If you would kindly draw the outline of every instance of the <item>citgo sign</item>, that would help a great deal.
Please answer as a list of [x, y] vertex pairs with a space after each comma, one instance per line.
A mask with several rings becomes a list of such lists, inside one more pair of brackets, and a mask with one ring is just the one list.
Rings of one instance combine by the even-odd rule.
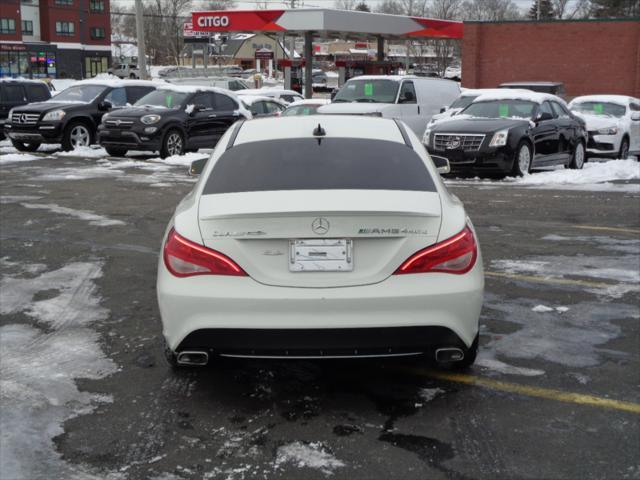
[[263, 11], [213, 11], [193, 12], [192, 16], [193, 32], [199, 32], [248, 31], [283, 31], [285, 29], [277, 24], [277, 19], [285, 12], [282, 10], [265, 10]]
[[214, 15], [212, 16], [200, 16], [197, 20], [197, 25], [202, 28], [211, 27], [228, 27], [230, 23], [229, 17], [225, 15], [221, 16]]

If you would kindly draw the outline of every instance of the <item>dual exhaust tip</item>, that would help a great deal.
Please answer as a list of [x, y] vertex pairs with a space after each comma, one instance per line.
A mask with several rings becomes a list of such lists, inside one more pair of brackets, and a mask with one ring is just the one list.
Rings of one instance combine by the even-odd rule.
[[[204, 366], [208, 364], [209, 356], [206, 351], [183, 351], [177, 354], [177, 364], [185, 366]], [[462, 361], [464, 358], [464, 353], [462, 349], [452, 347], [450, 348], [440, 348], [435, 351], [435, 358], [438, 363], [449, 363]]]

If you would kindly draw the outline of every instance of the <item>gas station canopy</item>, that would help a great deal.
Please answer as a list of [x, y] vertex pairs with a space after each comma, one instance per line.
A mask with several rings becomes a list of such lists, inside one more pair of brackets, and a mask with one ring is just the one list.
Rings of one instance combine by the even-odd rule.
[[193, 30], [203, 32], [278, 32], [288, 34], [304, 34], [310, 32], [317, 36], [346, 38], [380, 37], [387, 39], [406, 39], [423, 37], [447, 39], [461, 39], [463, 35], [463, 22], [364, 12], [327, 9], [292, 9], [290, 10], [248, 10], [204, 11], [192, 13]]

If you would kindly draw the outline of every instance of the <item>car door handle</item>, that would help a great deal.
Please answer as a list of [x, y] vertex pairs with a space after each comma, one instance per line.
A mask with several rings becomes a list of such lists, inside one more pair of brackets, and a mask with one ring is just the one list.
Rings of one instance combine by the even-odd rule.
[[420, 107], [418, 104], [417, 109], [417, 113], [420, 114]]
[[210, 118], [214, 118], [218, 116], [215, 114], [211, 114], [207, 117]]

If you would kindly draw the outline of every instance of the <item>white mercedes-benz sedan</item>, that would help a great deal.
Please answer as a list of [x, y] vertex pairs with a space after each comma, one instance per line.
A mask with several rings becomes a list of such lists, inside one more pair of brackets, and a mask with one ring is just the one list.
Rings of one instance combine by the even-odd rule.
[[478, 347], [478, 321], [483, 300], [484, 278], [479, 244], [472, 225], [459, 199], [447, 191], [435, 166], [416, 135], [401, 122], [392, 119], [326, 115], [272, 118], [238, 122], [221, 138], [192, 192], [181, 201], [165, 232], [158, 269], [157, 292], [169, 362], [173, 365], [206, 365], [213, 356], [299, 358], [378, 357], [423, 354], [443, 365], [468, 366], [474, 361]]

